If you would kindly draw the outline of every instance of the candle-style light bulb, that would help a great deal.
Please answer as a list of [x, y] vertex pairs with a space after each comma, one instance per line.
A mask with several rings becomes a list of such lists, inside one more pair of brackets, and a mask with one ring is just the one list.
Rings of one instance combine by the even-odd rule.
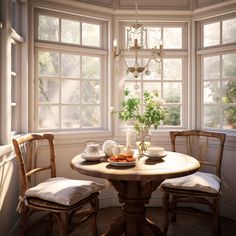
[[113, 46], [116, 48], [118, 43], [116, 38], [115, 40], [114, 38], [113, 42]]

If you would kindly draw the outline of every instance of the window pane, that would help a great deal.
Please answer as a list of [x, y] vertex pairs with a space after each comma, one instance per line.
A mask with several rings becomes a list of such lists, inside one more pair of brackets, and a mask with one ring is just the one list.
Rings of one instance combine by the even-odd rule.
[[[133, 82], [129, 81], [126, 81], [125, 84], [125, 89], [129, 89], [130, 93], [130, 95], [132, 95], [136, 96], [140, 98], [141, 96], [141, 82], [137, 82], [131, 81]], [[137, 88], [139, 89], [135, 89], [135, 86], [139, 87]]]
[[19, 12], [19, 6], [17, 6], [17, 2], [13, 1], [11, 1], [12, 6], [12, 10], [11, 15], [12, 19], [10, 20], [12, 20], [11, 25], [12, 23], [12, 28], [14, 28], [17, 32], [18, 28], [17, 30], [17, 24], [19, 17], [18, 19], [19, 15], [18, 16]]
[[62, 99], [62, 103], [67, 103], [80, 102], [80, 81], [74, 80], [63, 80], [62, 83], [61, 89], [62, 89], [61, 93]]
[[[161, 78], [161, 64], [156, 62], [156, 61], [151, 60], [149, 64], [149, 67], [148, 67], [151, 73], [150, 75], [145, 75], [147, 74], [143, 73], [143, 79], [146, 80], [160, 80]], [[148, 61], [148, 59], [144, 59], [144, 64], [145, 66]]]
[[96, 103], [96, 104], [100, 103], [100, 82], [94, 81], [83, 81], [82, 86], [82, 102], [85, 104], [92, 104]]
[[79, 55], [65, 54], [61, 54], [61, 75], [64, 77], [75, 78], [79, 78], [80, 76], [80, 57]]
[[163, 28], [163, 44], [164, 48], [169, 49], [182, 49], [182, 28], [177, 28], [178, 27], [174, 28]]
[[236, 18], [228, 20], [226, 20], [222, 22], [222, 39], [223, 43], [231, 43], [236, 42]]
[[223, 55], [222, 59], [223, 63], [223, 77], [226, 78], [232, 78], [232, 77], [236, 78], [236, 53], [232, 54], [229, 54]]
[[167, 114], [165, 119], [164, 121], [164, 125], [167, 126], [180, 126], [181, 124], [181, 108], [180, 106], [170, 105], [172, 106], [168, 105], [170, 106], [166, 106], [167, 110]]
[[87, 23], [82, 23], [82, 44], [84, 45], [96, 47], [100, 47], [100, 25], [98, 25]]
[[11, 101], [12, 103], [16, 103], [17, 101], [17, 96], [16, 98], [17, 94], [17, 80], [16, 76], [13, 76], [12, 74], [11, 79]]
[[159, 82], [160, 83], [156, 82], [145, 82], [143, 85], [143, 90], [150, 91], [150, 92], [155, 90], [156, 91], [158, 92], [160, 98], [161, 94], [161, 83]]
[[17, 129], [17, 117], [16, 106], [11, 106], [11, 131], [16, 131]]
[[79, 106], [62, 106], [62, 128], [79, 128], [80, 126], [80, 110]]
[[52, 41], [59, 41], [59, 18], [42, 15], [39, 15], [38, 32], [38, 39]]
[[204, 37], [203, 41], [204, 47], [212, 46], [221, 44], [220, 43], [220, 22], [215, 22], [217, 23], [213, 23], [204, 25]]
[[86, 105], [88, 106], [83, 106], [82, 113], [82, 126], [85, 127], [99, 127], [100, 125], [100, 107], [95, 105], [90, 106]]
[[222, 107], [216, 106], [204, 106], [204, 127], [215, 128], [220, 128], [220, 123], [222, 115], [221, 108]]
[[40, 105], [39, 108], [39, 128], [44, 129], [50, 129], [59, 128], [59, 107], [57, 106], [50, 106]]
[[217, 103], [221, 102], [220, 84], [219, 82], [204, 82], [204, 103]]
[[166, 104], [167, 103], [180, 103], [181, 101], [181, 83], [164, 83], [163, 86], [163, 98]]
[[181, 80], [182, 78], [182, 60], [180, 59], [164, 59], [163, 62], [163, 76], [165, 80]]
[[63, 42], [75, 44], [80, 44], [80, 22], [76, 21], [62, 19], [61, 22], [61, 29], [62, 27], [61, 34], [61, 41]]
[[226, 107], [224, 110], [224, 119], [223, 128], [228, 129], [236, 129], [236, 106], [229, 106], [231, 107]]
[[12, 43], [11, 46], [11, 72], [13, 72], [17, 73], [17, 49], [16, 45]]
[[38, 54], [38, 71], [39, 75], [46, 76], [58, 76], [59, 74], [59, 54], [57, 53], [51, 52], [47, 52], [39, 51]]
[[149, 49], [152, 48], [156, 47], [159, 48], [161, 37], [161, 28], [159, 27], [147, 27], [147, 45]]
[[234, 81], [224, 81], [223, 85], [222, 100], [225, 103], [236, 103], [236, 80]]
[[100, 58], [98, 57], [93, 57], [83, 56], [82, 59], [82, 71], [83, 79], [100, 79]]
[[204, 80], [215, 79], [219, 79], [220, 77], [220, 56], [212, 56], [210, 57], [204, 57]]
[[58, 80], [52, 79], [45, 79], [39, 78], [39, 102], [59, 102], [59, 87], [60, 85]]

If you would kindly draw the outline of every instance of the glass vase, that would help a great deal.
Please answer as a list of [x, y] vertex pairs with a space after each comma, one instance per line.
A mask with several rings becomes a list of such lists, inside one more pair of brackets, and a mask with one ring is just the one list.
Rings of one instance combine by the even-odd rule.
[[144, 153], [151, 144], [151, 132], [148, 130], [143, 130], [141, 131], [136, 133], [136, 145], [138, 150], [139, 156], [144, 155]]

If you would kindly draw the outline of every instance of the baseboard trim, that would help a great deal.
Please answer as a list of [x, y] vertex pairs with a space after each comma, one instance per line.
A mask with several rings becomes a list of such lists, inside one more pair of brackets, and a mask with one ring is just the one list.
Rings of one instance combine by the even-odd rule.
[[[100, 198], [100, 208], [103, 208], [115, 206], [120, 206], [122, 205], [119, 201], [117, 196], [113, 195], [115, 196], [112, 196]], [[226, 218], [236, 221], [236, 209], [225, 205], [221, 204], [220, 211], [220, 215]], [[162, 207], [162, 196], [159, 196], [154, 194], [154, 195], [150, 200], [149, 204], [145, 205], [148, 207]]]

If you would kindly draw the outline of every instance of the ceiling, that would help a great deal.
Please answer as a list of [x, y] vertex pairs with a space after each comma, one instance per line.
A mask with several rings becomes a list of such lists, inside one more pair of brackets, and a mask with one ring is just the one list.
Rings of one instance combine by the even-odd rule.
[[105, 7], [115, 9], [113, 10], [122, 9], [133, 9], [136, 1], [138, 4], [138, 8], [141, 9], [145, 9], [166, 10], [194, 10], [198, 8], [205, 7], [214, 4], [222, 2], [231, 1], [229, 0], [173, 0], [121, 0], [76, 0], [76, 1]]

